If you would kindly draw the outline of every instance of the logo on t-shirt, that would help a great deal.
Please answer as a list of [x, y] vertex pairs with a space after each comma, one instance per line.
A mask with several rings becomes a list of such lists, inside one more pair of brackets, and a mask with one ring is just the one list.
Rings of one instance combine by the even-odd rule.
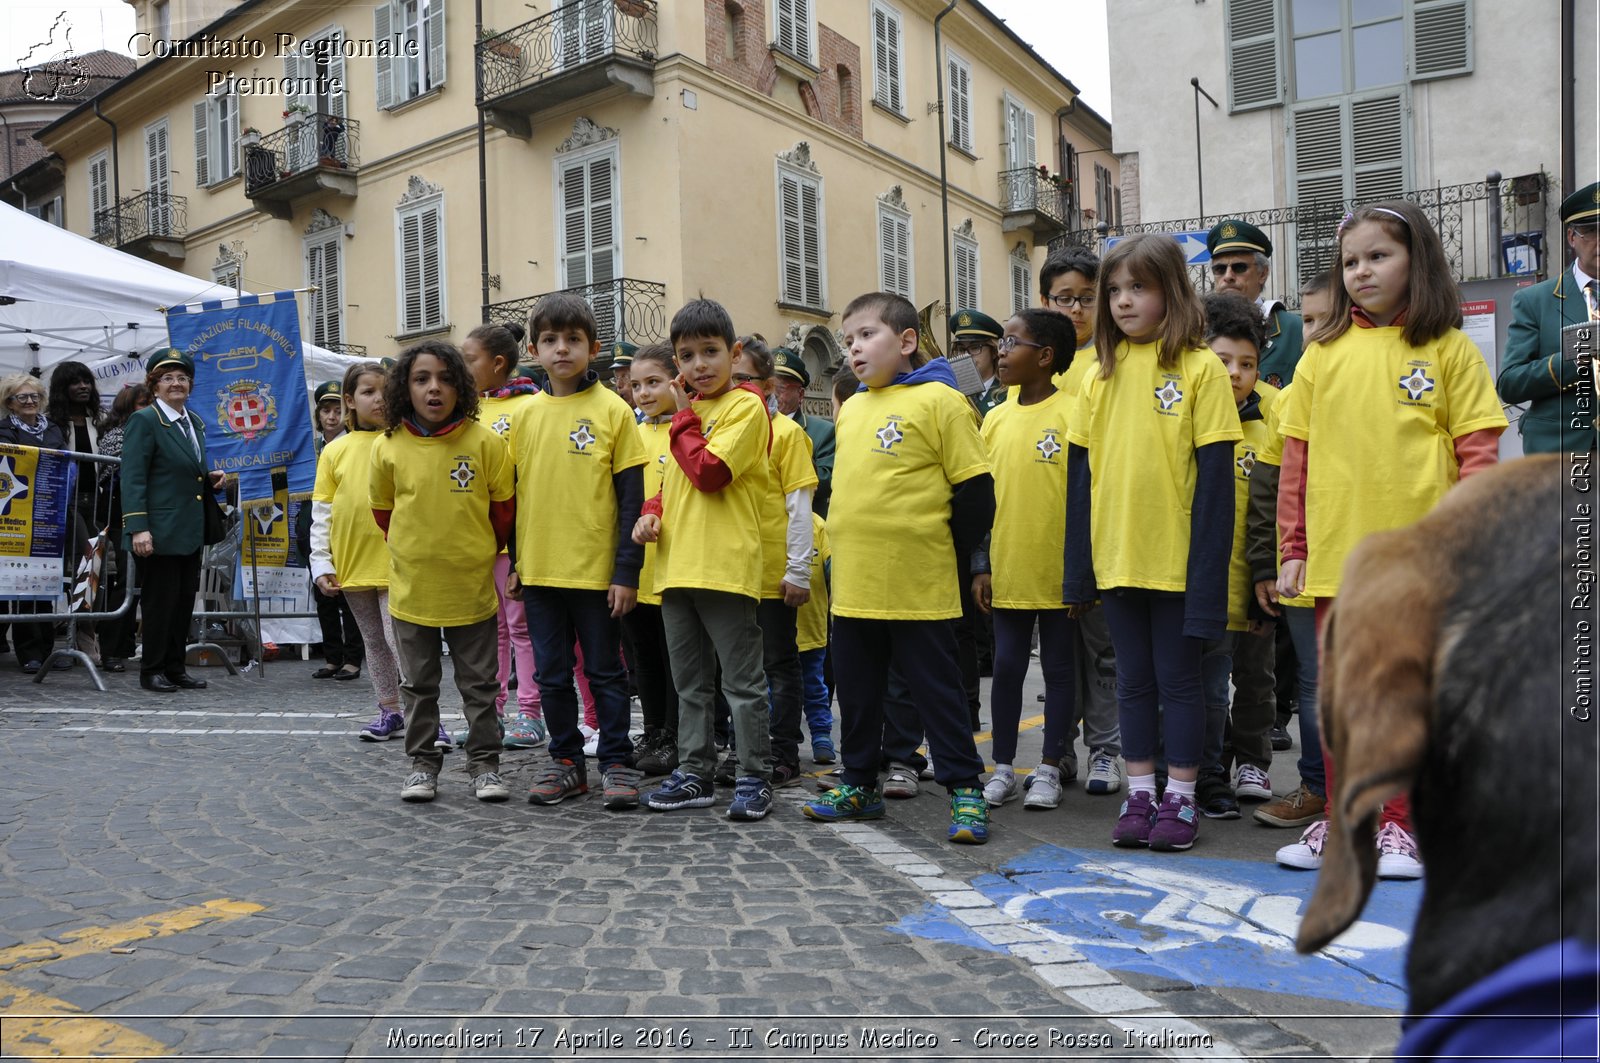
[[1400, 378], [1399, 387], [1408, 394], [1409, 398], [1412, 402], [1419, 402], [1425, 393], [1435, 391], [1435, 381], [1426, 375], [1424, 370], [1427, 363], [1419, 364], [1413, 363], [1413, 368], [1411, 373]]
[[891, 416], [885, 426], [875, 434], [881, 452], [891, 452], [893, 447], [905, 438], [897, 423], [898, 417]]
[[1170, 412], [1175, 405], [1182, 400], [1183, 394], [1177, 384], [1181, 377], [1169, 376], [1163, 386], [1155, 391], [1154, 393], [1160, 404], [1160, 412]]
[[1051, 429], [1045, 431], [1042, 439], [1034, 447], [1042, 456], [1045, 461], [1053, 462], [1056, 456], [1063, 449], [1058, 441], [1058, 430]]
[[490, 426], [496, 433], [503, 436], [508, 433], [510, 425], [509, 417], [503, 413]]
[[470, 491], [472, 484], [476, 477], [476, 473], [469, 458], [462, 457], [457, 460], [455, 468], [449, 474], [449, 478], [455, 483], [457, 491]]
[[1240, 472], [1242, 478], [1247, 479], [1251, 476], [1256, 460], [1256, 452], [1253, 447], [1245, 446], [1236, 458], [1236, 465]]
[[580, 422], [577, 428], [569, 434], [569, 440], [573, 445], [576, 452], [582, 453], [586, 451], [588, 446], [597, 442], [597, 438], [590, 430], [588, 422]]

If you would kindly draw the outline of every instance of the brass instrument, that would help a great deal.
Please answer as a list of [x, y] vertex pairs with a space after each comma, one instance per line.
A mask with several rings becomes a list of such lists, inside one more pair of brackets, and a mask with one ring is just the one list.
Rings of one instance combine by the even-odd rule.
[[922, 364], [937, 359], [944, 358], [945, 354], [937, 338], [943, 331], [944, 315], [940, 301], [934, 300], [921, 309], [918, 316], [919, 324], [918, 352]]

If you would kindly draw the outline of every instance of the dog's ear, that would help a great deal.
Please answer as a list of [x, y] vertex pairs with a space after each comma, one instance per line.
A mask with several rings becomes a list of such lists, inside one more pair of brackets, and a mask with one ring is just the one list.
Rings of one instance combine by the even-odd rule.
[[1318, 708], [1325, 744], [1331, 756], [1330, 825], [1316, 888], [1297, 936], [1296, 949], [1303, 953], [1317, 951], [1354, 923], [1372, 890], [1376, 872], [1375, 828], [1385, 801], [1411, 788], [1424, 757], [1432, 711], [1432, 669], [1442, 587], [1418, 567], [1416, 546], [1404, 532], [1370, 539], [1352, 557], [1344, 576], [1341, 595], [1327, 613], [1323, 632]]

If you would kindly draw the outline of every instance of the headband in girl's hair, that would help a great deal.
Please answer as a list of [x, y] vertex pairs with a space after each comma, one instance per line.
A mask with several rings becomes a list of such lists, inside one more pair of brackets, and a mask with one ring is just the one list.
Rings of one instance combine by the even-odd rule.
[[[1405, 216], [1391, 209], [1378, 206], [1363, 208], [1389, 215], [1401, 221], [1403, 225], [1409, 225]], [[1355, 218], [1354, 211], [1344, 215], [1336, 231], [1336, 235], [1342, 235], [1343, 231]]]

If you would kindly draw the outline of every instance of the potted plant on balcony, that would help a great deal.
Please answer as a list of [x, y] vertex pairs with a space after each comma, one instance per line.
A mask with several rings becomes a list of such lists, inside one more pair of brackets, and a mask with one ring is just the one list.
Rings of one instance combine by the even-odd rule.
[[260, 130], [252, 126], [241, 130], [239, 139], [241, 147], [247, 149], [253, 147], [259, 146], [262, 136]]
[[646, 0], [614, 0], [615, 7], [623, 15], [635, 18], [642, 18], [649, 14], [650, 7]]
[[296, 101], [290, 103], [281, 114], [288, 126], [297, 126], [301, 123], [312, 113], [310, 107], [303, 103]]
[[485, 51], [498, 57], [515, 62], [521, 59], [522, 53], [522, 47], [515, 42], [502, 36], [499, 31], [489, 27], [484, 27], [480, 35], [480, 40], [483, 44]]

